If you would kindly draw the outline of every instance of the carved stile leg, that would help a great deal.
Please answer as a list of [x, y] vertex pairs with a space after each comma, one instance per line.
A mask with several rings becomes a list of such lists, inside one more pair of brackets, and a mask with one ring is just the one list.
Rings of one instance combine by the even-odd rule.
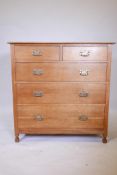
[[107, 143], [107, 138], [105, 137], [103, 137], [102, 140], [103, 143]]
[[19, 142], [19, 135], [16, 135], [15, 138], [15, 142]]

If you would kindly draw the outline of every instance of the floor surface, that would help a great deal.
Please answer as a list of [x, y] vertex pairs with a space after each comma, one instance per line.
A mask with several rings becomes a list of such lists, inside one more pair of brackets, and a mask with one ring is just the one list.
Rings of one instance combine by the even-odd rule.
[[0, 175], [60, 175], [117, 175], [117, 118], [115, 113], [110, 114], [109, 129], [109, 136], [108, 140], [109, 140], [108, 144], [102, 144], [100, 136], [27, 136], [21, 135], [21, 140], [18, 144], [14, 142], [13, 120], [12, 112], [7, 111], [2, 114], [1, 113], [0, 130]]

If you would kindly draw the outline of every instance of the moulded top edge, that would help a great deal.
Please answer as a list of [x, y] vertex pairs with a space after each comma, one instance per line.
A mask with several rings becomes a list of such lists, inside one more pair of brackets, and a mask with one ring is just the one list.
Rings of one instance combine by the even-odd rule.
[[11, 41], [7, 43], [10, 44], [117, 44], [114, 42], [33, 42], [35, 41], [29, 42], [21, 42], [15, 41]]

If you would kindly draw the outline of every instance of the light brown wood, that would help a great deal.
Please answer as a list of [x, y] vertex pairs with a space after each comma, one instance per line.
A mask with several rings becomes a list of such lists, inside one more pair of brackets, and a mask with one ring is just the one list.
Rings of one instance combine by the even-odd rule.
[[87, 134], [87, 136], [91, 134], [92, 135], [101, 135], [103, 133], [103, 129], [99, 128], [77, 128], [73, 129], [75, 128], [69, 129], [71, 128], [67, 129], [63, 128], [59, 129], [55, 129], [54, 127], [54, 129], [46, 128], [47, 129], [43, 128], [20, 128], [19, 130], [20, 134], [25, 134], [23, 133], [30, 135], [31, 133], [31, 135], [33, 134], [38, 135], [42, 134], [43, 135], [78, 135], [78, 136], [82, 134], [83, 136], [85, 133], [85, 137]]
[[[15, 141], [19, 142], [19, 133], [28, 134], [102, 134], [103, 136], [102, 142], [107, 143], [108, 120], [109, 102], [110, 74], [112, 51], [112, 42], [56, 42], [52, 43], [48, 42], [34, 42], [10, 42], [11, 46], [13, 91], [14, 111], [15, 140]], [[42, 98], [33, 96], [35, 92], [37, 96], [37, 91], [41, 91]], [[42, 73], [40, 75], [36, 75], [34, 70], [38, 70], [40, 68]], [[80, 97], [79, 94], [81, 95], [85, 94], [87, 97]], [[37, 56], [34, 56], [36, 52]], [[35, 72], [40, 72], [40, 70]]]
[[[41, 46], [35, 45], [37, 46], [15, 46], [15, 57], [17, 62], [33, 62], [48, 61], [48, 60], [55, 61], [59, 60], [59, 47], [51, 46]], [[37, 54], [41, 54], [38, 56], [39, 55], [34, 56], [32, 53], [33, 51], [37, 51]]]
[[64, 128], [59, 129], [59, 128], [57, 129], [53, 128], [55, 129], [45, 128], [47, 129], [43, 128], [32, 128], [34, 129], [30, 128], [19, 128], [19, 132], [22, 134], [25, 134], [23, 133], [28, 134], [46, 134], [46, 135], [50, 134], [54, 135], [52, 134], [56, 135], [54, 134], [59, 135], [57, 134], [62, 135], [67, 135], [65, 134], [69, 135], [73, 135], [72, 134], [76, 135], [83, 134], [88, 134], [86, 135], [90, 134], [94, 134], [98, 135], [96, 134], [101, 134], [103, 133], [103, 129], [99, 128], [91, 128], [93, 129], [89, 128], [75, 128], [75, 129], [73, 128], [69, 129], [71, 128], [65, 129], [66, 128], [62, 129]]
[[30, 117], [36, 115], [43, 115], [48, 117], [46, 118], [56, 118], [56, 117], [61, 119], [64, 118], [71, 118], [75, 116], [78, 117], [78, 115], [86, 115], [91, 118], [104, 118], [105, 105], [103, 104], [99, 105], [101, 104], [89, 104], [85, 105], [85, 104], [80, 105], [76, 104], [42, 104], [38, 105], [17, 105], [17, 114], [18, 118], [26, 117]]
[[[70, 104], [68, 103], [75, 104], [87, 104], [91, 103], [96, 104], [105, 104], [105, 89], [106, 85], [103, 83], [99, 84], [89, 83], [59, 83], [55, 82], [57, 83], [50, 83], [28, 84], [30, 83], [24, 84], [17, 84], [17, 104], [26, 104], [53, 103], [65, 103]], [[41, 92], [39, 91], [43, 92], [43, 96], [41, 97], [35, 97], [33, 94], [36, 92]], [[79, 94], [83, 92], [88, 93], [88, 96], [86, 97], [80, 97]]]
[[15, 63], [14, 54], [14, 45], [10, 45], [11, 54], [11, 58], [12, 72], [12, 85], [13, 99], [13, 105], [14, 119], [14, 123], [15, 137], [15, 141], [18, 142], [19, 140], [19, 133], [18, 122], [18, 118], [16, 117], [17, 115], [16, 100], [17, 102], [16, 97], [17, 99], [16, 89], [16, 85], [14, 80], [17, 78], [15, 77], [16, 75]]
[[20, 45], [18, 44], [24, 45], [29, 44], [33, 45], [31, 44], [35, 45], [38, 44], [45, 45], [43, 44], [47, 45], [50, 44], [50, 45], [54, 44], [58, 45], [63, 44], [61, 45], [68, 44], [66, 45], [74, 44], [78, 44], [76, 45], [84, 44], [82, 45], [88, 44], [95, 45], [96, 43], [97, 46], [101, 44], [101, 45], [105, 45], [106, 43], [106, 45], [111, 44], [109, 45], [116, 44], [115, 42], [37, 42], [31, 41], [27, 42], [23, 41], [25, 42], [10, 41], [9, 40], [8, 44], [13, 44], [18, 45], [16, 44]]
[[59, 118], [46, 118], [42, 121], [38, 121], [34, 119], [34, 117], [23, 118], [23, 117], [18, 119], [18, 127], [21, 129], [30, 128], [34, 129], [32, 128], [38, 128], [38, 129], [42, 128], [53, 129], [60, 129], [67, 128], [72, 129], [72, 128], [76, 129], [83, 128], [96, 128], [96, 129], [98, 128], [103, 129], [103, 119], [95, 118], [96, 119], [90, 118], [89, 117], [87, 121], [80, 121], [77, 117], [71, 118], [64, 118], [60, 120]]
[[[69, 129], [76, 128], [103, 128], [104, 109], [104, 105], [75, 105], [71, 104], [66, 105], [58, 104], [46, 104], [48, 105], [43, 104], [45, 105], [31, 106], [23, 106], [21, 105], [17, 106], [18, 116], [18, 120], [19, 128], [42, 128], [49, 129], [47, 128], [56, 129], [60, 128], [58, 129], [64, 128], [62, 129], [69, 128]], [[80, 117], [83, 116], [87, 117], [87, 119], [86, 121], [82, 121], [81, 122]], [[37, 118], [35, 118], [39, 116], [41, 116], [43, 120], [41, 121], [37, 120]]]
[[[68, 81], [85, 81], [90, 82], [88, 81], [105, 82], [106, 80], [106, 72], [107, 64], [105, 63], [71, 63], [60, 62], [56, 63], [17, 63], [16, 66], [17, 71], [16, 72], [16, 80], [19, 81], [25, 81], [30, 82], [37, 81], [35, 82], [42, 81], [63, 81], [61, 82]], [[35, 70], [38, 71], [42, 71], [42, 74], [37, 75], [37, 74], [35, 75], [33, 71]], [[82, 75], [83, 71], [87, 73], [86, 75]]]
[[110, 80], [111, 68], [112, 54], [112, 46], [110, 45], [108, 45], [108, 62], [107, 69], [107, 73], [106, 77], [107, 75], [107, 80], [108, 82], [106, 86], [106, 101], [105, 112], [104, 125], [104, 129], [103, 140], [102, 138], [103, 143], [107, 143], [107, 138], [106, 140], [108, 133], [108, 119], [109, 107], [109, 103], [110, 89]]
[[[63, 60], [72, 60], [70, 61], [77, 60], [83, 60], [94, 61], [98, 60], [99, 61], [107, 61], [107, 47], [63, 47]], [[84, 56], [82, 55], [81, 57], [81, 53], [83, 54], [83, 53], [87, 55], [87, 56], [84, 55]], [[89, 54], [87, 53], [88, 51], [89, 53]]]

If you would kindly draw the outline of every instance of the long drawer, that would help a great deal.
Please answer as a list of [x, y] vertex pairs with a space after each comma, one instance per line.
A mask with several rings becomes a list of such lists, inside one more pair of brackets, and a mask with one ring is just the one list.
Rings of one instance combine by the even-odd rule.
[[75, 61], [79, 60], [94, 61], [107, 61], [107, 47], [71, 47], [65, 46], [67, 47], [63, 47], [63, 60], [67, 61], [68, 60]]
[[51, 129], [49, 128], [54, 129], [60, 129], [64, 128], [65, 130], [65, 128], [70, 130], [71, 129], [80, 129], [84, 128], [89, 129], [87, 128], [103, 129], [103, 127], [104, 119], [95, 118], [97, 119], [95, 119], [89, 118], [88, 121], [82, 122], [84, 121], [81, 121], [74, 117], [75, 118], [69, 119], [67, 118], [63, 120], [58, 120], [57, 118], [51, 119], [46, 119], [40, 122], [38, 122], [32, 118], [22, 118], [18, 119], [18, 125], [19, 129], [34, 128], [34, 129], [38, 128], [39, 129], [44, 128]]
[[98, 81], [106, 81], [106, 72], [107, 64], [105, 63], [69, 63], [60, 62], [56, 63], [17, 63], [16, 66], [16, 80], [19, 81], [37, 81], [35, 82], [42, 81]]
[[52, 103], [56, 103], [69, 104], [67, 103], [76, 104], [87, 104], [91, 103], [96, 104], [105, 104], [105, 92], [106, 84], [104, 83], [74, 83], [76, 82], [68, 83], [56, 83], [58, 82], [51, 83], [47, 82], [49, 83], [17, 83], [16, 87], [17, 95], [17, 104], [37, 104]]
[[48, 46], [32, 45], [28, 45], [22, 46], [24, 45], [20, 46], [16, 45], [15, 48], [14, 53], [15, 51], [15, 56], [16, 62], [33, 62], [48, 61], [52, 61], [56, 60], [55, 61], [59, 60], [59, 47], [57, 46]]
[[42, 105], [34, 105], [36, 106], [28, 105], [27, 106], [19, 105], [17, 106], [18, 122], [19, 129], [20, 128], [57, 128], [55, 129], [62, 128], [60, 129], [65, 128], [69, 129], [76, 128], [103, 128], [104, 112], [104, 105], [75, 105], [71, 104], [65, 105], [66, 104], [61, 105], [55, 104], [46, 104]]

